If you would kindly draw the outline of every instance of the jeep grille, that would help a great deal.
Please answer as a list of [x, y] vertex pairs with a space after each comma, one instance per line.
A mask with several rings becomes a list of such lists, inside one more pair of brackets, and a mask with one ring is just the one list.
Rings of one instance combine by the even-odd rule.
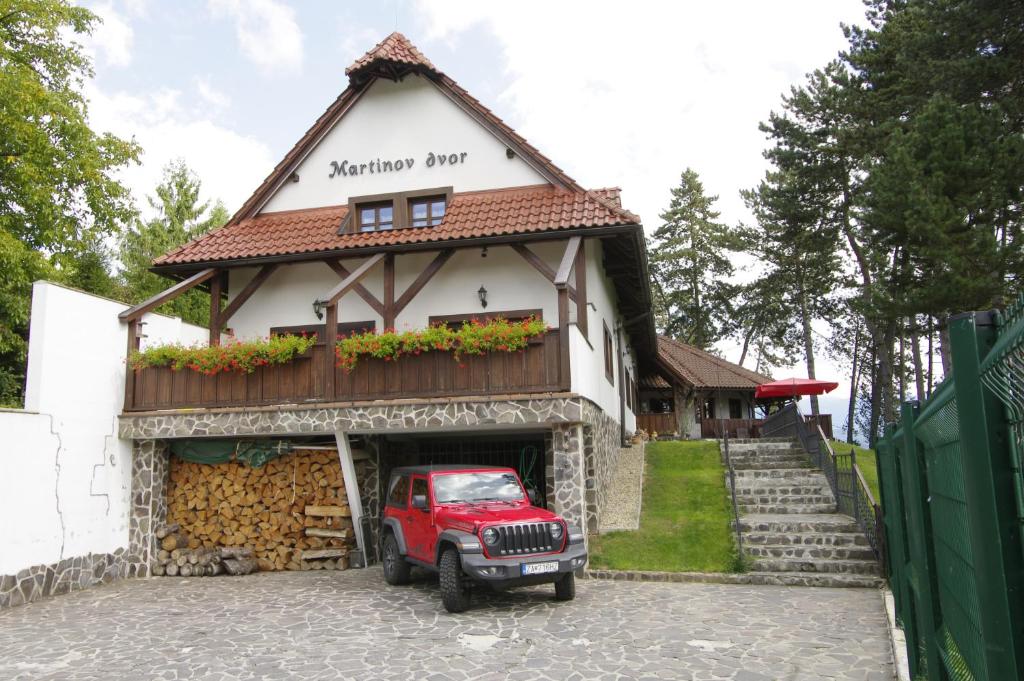
[[520, 555], [550, 552], [556, 549], [555, 542], [550, 535], [549, 522], [509, 525], [495, 527], [499, 536], [499, 541], [490, 551], [498, 556]]

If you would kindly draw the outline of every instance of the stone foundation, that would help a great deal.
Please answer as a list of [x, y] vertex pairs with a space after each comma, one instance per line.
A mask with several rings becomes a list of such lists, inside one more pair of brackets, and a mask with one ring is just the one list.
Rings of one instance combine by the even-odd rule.
[[589, 534], [599, 532], [601, 511], [606, 505], [608, 492], [617, 467], [619, 453], [622, 445], [620, 424], [590, 402], [585, 402], [583, 406], [584, 417], [583, 438], [584, 457], [586, 474], [585, 499], [586, 505], [586, 529]]
[[128, 563], [126, 549], [122, 548], [111, 554], [91, 554], [65, 559], [53, 564], [33, 566], [22, 570], [16, 574], [0, 576], [0, 609], [30, 603], [49, 596], [63, 594], [110, 582], [125, 575]]
[[156, 529], [166, 523], [167, 513], [166, 493], [169, 470], [169, 454], [167, 446], [160, 440], [141, 440], [133, 443], [131, 513], [129, 525], [129, 547], [126, 577], [147, 577], [151, 575], [151, 567], [159, 547], [154, 533]]

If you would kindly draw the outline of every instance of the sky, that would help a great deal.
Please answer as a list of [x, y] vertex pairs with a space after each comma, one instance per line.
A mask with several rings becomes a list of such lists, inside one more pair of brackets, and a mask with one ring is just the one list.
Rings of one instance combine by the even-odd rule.
[[[222, 200], [233, 213], [346, 86], [345, 68], [393, 30], [400, 30], [437, 66], [484, 103], [584, 187], [621, 186], [624, 206], [639, 214], [650, 234], [684, 168], [697, 170], [727, 224], [752, 221], [738, 193], [757, 184], [768, 167], [762, 155], [766, 140], [757, 126], [809, 72], [826, 64], [846, 46], [840, 24], [863, 23], [862, 0], [786, 0], [575, 2], [516, 0], [510, 2], [385, 0], [368, 2], [253, 0], [104, 0], [84, 3], [104, 21], [83, 43], [94, 60], [95, 77], [85, 85], [93, 128], [136, 140], [144, 150], [141, 163], [121, 175], [143, 210], [167, 162], [180, 157], [202, 178], [205, 198]], [[817, 376], [840, 381], [840, 388], [822, 400], [822, 411], [834, 413], [837, 427], [843, 423], [849, 386], [840, 368], [820, 357]], [[716, 348], [727, 360], [739, 360], [738, 344], [724, 341]], [[807, 374], [799, 366], [776, 371], [776, 377]], [[749, 263], [739, 262], [740, 277], [752, 276]], [[827, 335], [827, 323], [815, 329]]]

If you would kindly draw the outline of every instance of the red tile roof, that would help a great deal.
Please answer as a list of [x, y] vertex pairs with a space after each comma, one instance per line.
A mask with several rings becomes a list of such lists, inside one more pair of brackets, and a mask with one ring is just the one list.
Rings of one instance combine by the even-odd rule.
[[421, 66], [437, 73], [436, 68], [405, 36], [398, 32], [393, 32], [346, 69], [347, 76], [377, 61], [385, 61], [412, 66]]
[[226, 225], [159, 257], [154, 264], [158, 267], [272, 256], [282, 256], [417, 243], [454, 241], [461, 239], [537, 233], [558, 230], [640, 224], [637, 216], [619, 207], [619, 192], [617, 188], [572, 192], [548, 185], [456, 193], [440, 225], [430, 228], [411, 228], [369, 233], [337, 234], [348, 211], [347, 205], [261, 214]]
[[677, 379], [698, 389], [717, 388], [752, 390], [759, 384], [770, 382], [770, 378], [723, 359], [693, 346], [659, 335], [658, 339], [658, 357], [662, 364], [674, 374]]

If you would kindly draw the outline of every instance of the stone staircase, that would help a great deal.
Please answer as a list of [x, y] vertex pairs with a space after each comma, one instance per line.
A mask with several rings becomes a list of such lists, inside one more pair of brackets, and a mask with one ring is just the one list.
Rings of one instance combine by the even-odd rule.
[[791, 439], [766, 439], [730, 440], [730, 456], [736, 475], [736, 497], [740, 516], [739, 525], [743, 537], [744, 553], [752, 562], [754, 573], [760, 582], [769, 584], [847, 587], [875, 587], [881, 584], [877, 562], [866, 538], [851, 517], [836, 513], [836, 501], [824, 473], [812, 466], [799, 444]]

